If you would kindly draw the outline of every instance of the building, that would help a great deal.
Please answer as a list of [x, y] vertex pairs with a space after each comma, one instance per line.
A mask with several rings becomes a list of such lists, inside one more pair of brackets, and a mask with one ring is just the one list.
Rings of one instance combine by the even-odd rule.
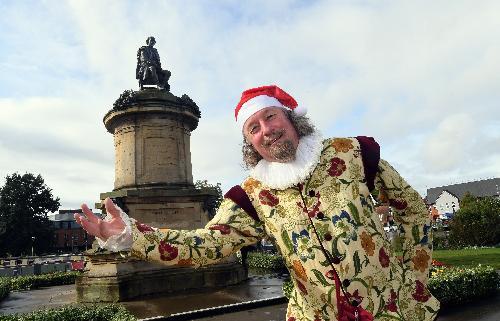
[[460, 209], [460, 202], [464, 195], [468, 192], [477, 197], [500, 197], [500, 178], [489, 179], [438, 187], [427, 189], [427, 195], [425, 199], [426, 203], [430, 206], [431, 213], [437, 213], [441, 219], [449, 219], [453, 217], [454, 213]]
[[[90, 248], [95, 238], [91, 235], [88, 235], [84, 229], [74, 220], [74, 213], [82, 213], [81, 209], [76, 210], [59, 210], [59, 212], [50, 218], [55, 229], [54, 234], [54, 250], [61, 253], [75, 253], [83, 251]], [[100, 214], [93, 213], [95, 214], [100, 216]]]

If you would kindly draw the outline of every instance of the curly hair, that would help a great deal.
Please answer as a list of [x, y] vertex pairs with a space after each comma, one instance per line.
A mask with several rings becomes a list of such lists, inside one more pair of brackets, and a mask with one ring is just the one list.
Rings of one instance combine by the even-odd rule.
[[[309, 118], [305, 116], [299, 116], [295, 114], [289, 110], [285, 110], [286, 115], [297, 132], [299, 138], [310, 135], [315, 132], [316, 128], [311, 122]], [[252, 144], [248, 142], [244, 135], [243, 139], [242, 150], [243, 162], [246, 169], [250, 169], [256, 166], [258, 162], [263, 158], [255, 149]]]

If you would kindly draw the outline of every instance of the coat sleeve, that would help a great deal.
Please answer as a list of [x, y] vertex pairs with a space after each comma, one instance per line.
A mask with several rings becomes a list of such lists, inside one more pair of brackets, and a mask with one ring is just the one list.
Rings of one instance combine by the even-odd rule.
[[192, 230], [174, 230], [153, 228], [134, 220], [131, 225], [133, 240], [131, 251], [132, 255], [141, 259], [159, 262], [166, 265], [189, 266], [197, 267], [217, 263], [222, 259], [236, 252], [244, 246], [255, 244], [266, 235], [262, 223], [257, 221], [250, 216], [238, 205], [226, 197], [221, 204], [214, 218], [203, 228]]
[[402, 262], [406, 268], [412, 270], [418, 280], [427, 285], [432, 258], [432, 233], [430, 217], [425, 204], [421, 197], [399, 174], [387, 161], [381, 159], [378, 166], [378, 170], [375, 177], [375, 193], [378, 193], [378, 200], [383, 203], [388, 203], [391, 207], [394, 220], [398, 227], [399, 234], [402, 242]]

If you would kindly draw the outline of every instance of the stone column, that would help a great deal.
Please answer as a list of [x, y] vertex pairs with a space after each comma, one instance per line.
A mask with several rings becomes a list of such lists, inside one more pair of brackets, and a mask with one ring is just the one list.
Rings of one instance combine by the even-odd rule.
[[[159, 228], [182, 229], [194, 229], [204, 227], [208, 221], [207, 205], [214, 192], [197, 190], [193, 184], [190, 148], [190, 134], [197, 126], [200, 115], [198, 107], [188, 96], [177, 97], [167, 91], [150, 88], [135, 92], [130, 92], [125, 96], [120, 96], [121, 103], [106, 114], [103, 120], [107, 130], [114, 135], [115, 155], [115, 178], [114, 191], [100, 194], [100, 200], [110, 197], [132, 217], [143, 223]], [[190, 289], [212, 287], [236, 284], [247, 278], [246, 272], [240, 264], [232, 257], [217, 265], [196, 270], [184, 267], [168, 267], [114, 254], [94, 251], [87, 254], [90, 261], [84, 274], [77, 282], [77, 301], [82, 302], [112, 302], [128, 300], [135, 297], [154, 294], [169, 293]], [[102, 209], [100, 201], [95, 206]]]

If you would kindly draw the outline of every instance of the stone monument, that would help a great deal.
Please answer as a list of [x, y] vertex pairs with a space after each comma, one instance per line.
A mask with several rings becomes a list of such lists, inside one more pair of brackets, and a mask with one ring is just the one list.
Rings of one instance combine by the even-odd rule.
[[[214, 192], [196, 189], [193, 184], [190, 149], [190, 134], [197, 127], [201, 112], [195, 102], [186, 95], [179, 97], [172, 94], [168, 82], [171, 72], [161, 69], [158, 52], [151, 46], [155, 44], [153, 36], [147, 39], [148, 46], [139, 48], [136, 77], [139, 81], [139, 91], [127, 90], [123, 92], [103, 119], [107, 131], [114, 135], [115, 157], [115, 176], [114, 191], [100, 194], [100, 200], [110, 197], [130, 215], [143, 223], [159, 228], [182, 229], [193, 229], [203, 227], [208, 221], [208, 213], [209, 205], [215, 196]], [[89, 260], [84, 275], [77, 280], [77, 301], [82, 302], [116, 302], [153, 294], [163, 294], [198, 288], [217, 287], [239, 283], [247, 278], [246, 270], [232, 257], [217, 265], [198, 269], [183, 267], [166, 267], [162, 265], [138, 260], [125, 253], [112, 253], [95, 248], [87, 253]], [[97, 203], [96, 207], [102, 209], [101, 203]]]

